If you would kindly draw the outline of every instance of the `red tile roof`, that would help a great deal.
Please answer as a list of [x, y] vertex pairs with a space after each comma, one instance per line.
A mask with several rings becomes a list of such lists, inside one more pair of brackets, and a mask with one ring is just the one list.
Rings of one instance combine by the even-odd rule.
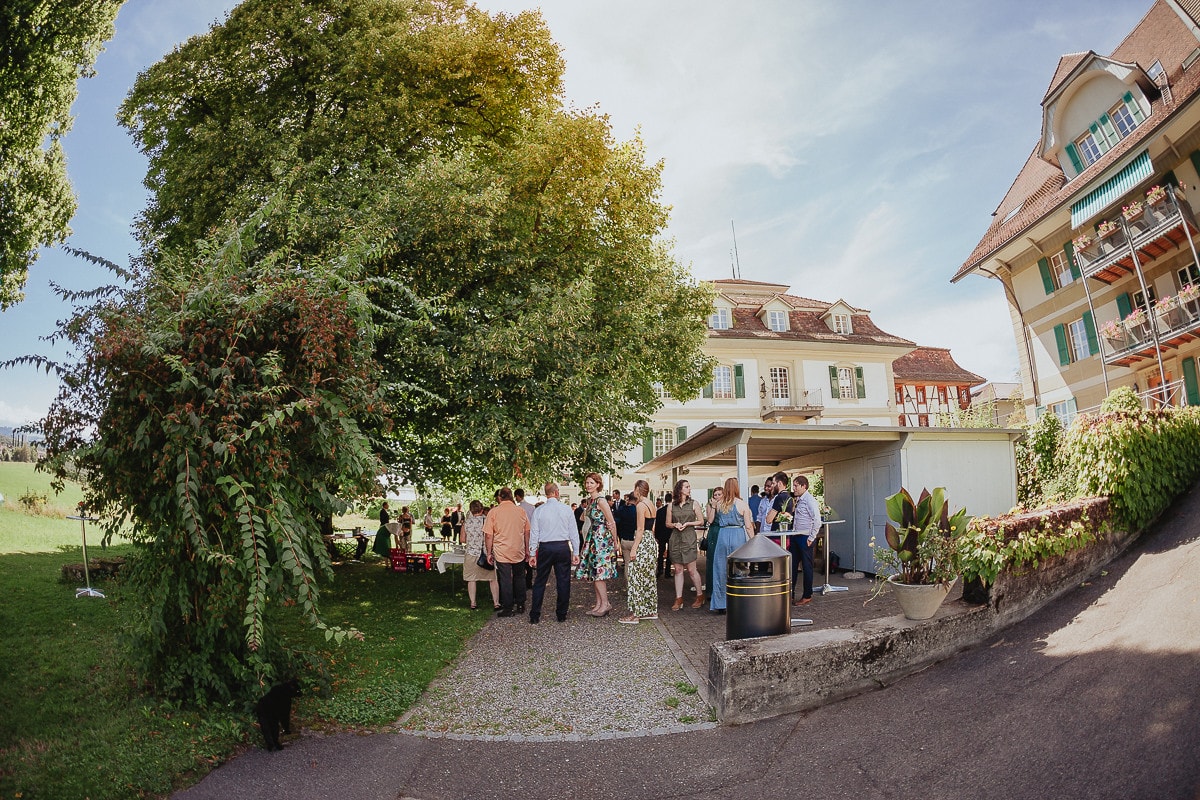
[[[994, 213], [994, 218], [984, 235], [951, 280], [959, 280], [1025, 231], [1088, 186], [1091, 180], [1146, 143], [1168, 118], [1195, 95], [1200, 87], [1200, 64], [1185, 72], [1182, 63], [1197, 46], [1197, 39], [1180, 17], [1164, 0], [1155, 0], [1150, 10], [1110, 56], [1113, 60], [1137, 64], [1144, 70], [1158, 59], [1167, 73], [1172, 96], [1171, 104], [1163, 96], [1152, 99], [1149, 119], [1069, 183], [1060, 167], [1039, 157], [1040, 139]], [[1079, 64], [1072, 56], [1066, 56], [1060, 62], [1046, 95], [1052, 94], [1060, 80]]]
[[948, 348], [918, 347], [917, 349], [893, 361], [893, 371], [896, 382], [909, 384], [964, 385], [972, 386], [985, 383], [986, 379], [964, 369], [955, 362]]

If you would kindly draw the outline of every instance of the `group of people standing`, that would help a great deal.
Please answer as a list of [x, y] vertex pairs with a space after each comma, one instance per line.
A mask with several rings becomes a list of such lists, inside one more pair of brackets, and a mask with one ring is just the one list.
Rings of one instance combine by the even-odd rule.
[[[672, 611], [683, 609], [685, 581], [690, 578], [696, 596], [690, 607], [700, 609], [707, 603], [712, 613], [726, 612], [727, 557], [759, 531], [778, 541], [785, 533], [793, 564], [792, 585], [803, 568], [803, 592], [796, 605], [811, 603], [813, 576], [813, 546], [821, 523], [819, 509], [802, 474], [789, 485], [788, 476], [782, 472], [770, 477], [764, 497], [754, 487], [749, 502], [741, 497], [738, 479], [729, 477], [704, 506], [692, 496], [690, 482], [681, 479], [658, 507], [649, 499], [650, 485], [641, 479], [623, 501], [615, 491], [612, 504], [603, 492], [603, 478], [595, 472], [584, 477], [585, 500], [574, 510], [561, 501], [558, 484], [545, 484], [546, 501], [535, 507], [524, 500], [522, 491], [503, 487], [497, 492], [495, 505], [486, 511], [478, 499], [471, 502], [459, 530], [465, 553], [464, 573], [471, 609], [477, 608], [477, 583], [488, 581], [497, 616], [510, 617], [526, 613], [526, 598], [532, 582], [528, 620], [539, 623], [550, 573], [556, 577], [556, 621], [566, 621], [572, 577], [592, 583], [594, 604], [584, 613], [601, 618], [613, 611], [608, 584], [619, 576], [619, 559], [624, 559], [628, 612], [618, 620], [628, 625], [658, 618], [657, 577], [663, 576], [664, 554], [673, 568], [675, 595]], [[702, 582], [698, 567], [699, 549], [707, 549], [707, 579]], [[620, 526], [617, 516], [630, 519], [632, 525]]]

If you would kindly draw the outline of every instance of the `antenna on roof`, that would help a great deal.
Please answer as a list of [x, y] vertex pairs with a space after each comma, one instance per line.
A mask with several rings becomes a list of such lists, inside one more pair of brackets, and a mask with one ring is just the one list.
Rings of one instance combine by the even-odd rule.
[[733, 235], [733, 240], [732, 263], [731, 263], [733, 278], [736, 279], [741, 279], [740, 261], [738, 257], [736, 238], [736, 229], [734, 225], [734, 221], [731, 218], [731, 228]]

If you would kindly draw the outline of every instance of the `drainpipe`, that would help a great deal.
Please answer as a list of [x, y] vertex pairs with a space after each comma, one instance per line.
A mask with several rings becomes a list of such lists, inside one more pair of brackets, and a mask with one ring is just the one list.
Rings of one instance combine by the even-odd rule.
[[1035, 407], [1040, 404], [1039, 390], [1036, 369], [1036, 363], [1033, 357], [1032, 347], [1027, 326], [1024, 321], [1023, 312], [1013, 290], [1000, 275], [983, 267], [976, 267], [975, 271], [983, 273], [989, 277], [997, 279], [1001, 284], [1011, 305], [1017, 310], [1021, 328], [1027, 358], [1030, 368], [1031, 383], [1033, 388], [1033, 399]]

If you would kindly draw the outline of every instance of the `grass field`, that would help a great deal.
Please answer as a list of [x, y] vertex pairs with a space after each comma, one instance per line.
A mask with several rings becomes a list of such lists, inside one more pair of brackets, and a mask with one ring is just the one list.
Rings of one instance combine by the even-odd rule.
[[[248, 708], [237, 706], [198, 711], [163, 702], [145, 691], [132, 676], [125, 641], [131, 615], [119, 581], [93, 582], [107, 597], [75, 599], [75, 584], [59, 582], [62, 563], [81, 561], [77, 523], [52, 517], [33, 517], [6, 507], [0, 514], [0, 654], [0, 799], [160, 797], [194, 782], [242, 748], [262, 746]], [[322, 654], [330, 667], [325, 691], [320, 694], [318, 676], [304, 676], [309, 687], [296, 706], [296, 724], [305, 729], [373, 728], [395, 721], [413, 702], [440, 670], [456, 658], [464, 642], [485, 623], [489, 615], [468, 610], [460, 576], [390, 573], [377, 561], [335, 566], [335, 582], [322, 588], [322, 611], [330, 624], [356, 627], [365, 640], [330, 646], [319, 633], [293, 628], [290, 633], [298, 646]], [[0, 490], [7, 500], [15, 485], [18, 496], [42, 477], [29, 465], [0, 463]], [[79, 495], [67, 494], [55, 502], [70, 510]], [[130, 554], [131, 545], [110, 547], [110, 554]]]

